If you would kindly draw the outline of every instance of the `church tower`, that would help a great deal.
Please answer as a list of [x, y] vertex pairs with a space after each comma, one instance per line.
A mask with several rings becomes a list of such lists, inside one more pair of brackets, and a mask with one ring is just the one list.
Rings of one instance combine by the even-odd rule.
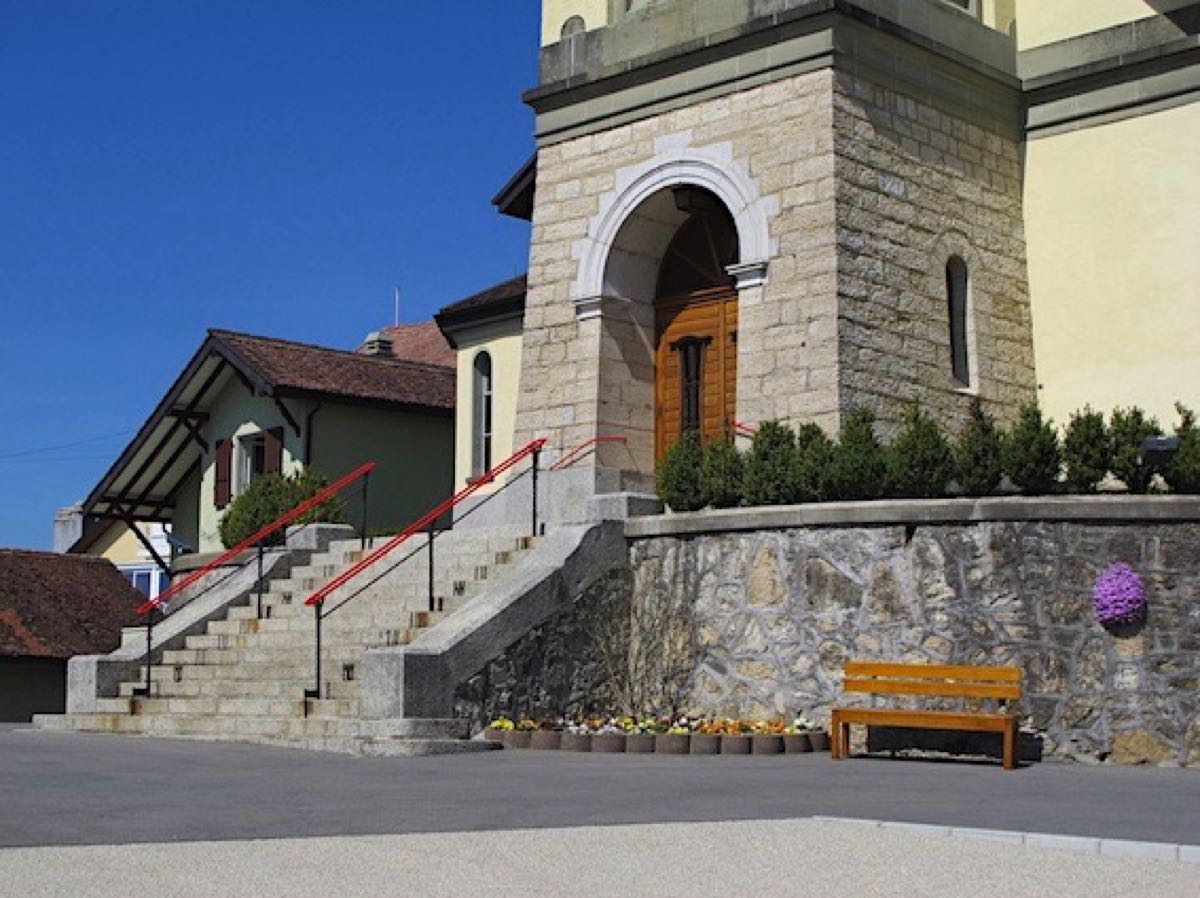
[[591, 467], [577, 466], [580, 493], [651, 489], [656, 458], [686, 431], [707, 437], [770, 419], [816, 423], [835, 432], [849, 408], [868, 405], [889, 430], [914, 399], [953, 427], [976, 397], [1003, 419], [1036, 394], [1022, 216], [1022, 96], [1007, 4], [952, 0], [545, 0], [540, 85], [525, 96], [537, 115], [536, 189], [516, 431], [518, 444], [537, 435], [565, 450], [597, 435], [622, 434], [628, 442], [600, 445]]

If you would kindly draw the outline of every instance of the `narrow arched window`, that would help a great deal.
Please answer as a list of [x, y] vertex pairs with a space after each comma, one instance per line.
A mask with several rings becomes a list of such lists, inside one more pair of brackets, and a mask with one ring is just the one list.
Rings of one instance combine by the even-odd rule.
[[963, 387], [971, 387], [970, 363], [968, 339], [969, 289], [969, 271], [964, 261], [959, 256], [952, 256], [946, 264], [946, 281], [952, 374], [956, 382]]
[[492, 462], [493, 393], [493, 375], [492, 362], [489, 352], [481, 351], [475, 356], [473, 368], [472, 477], [479, 477], [491, 468]]

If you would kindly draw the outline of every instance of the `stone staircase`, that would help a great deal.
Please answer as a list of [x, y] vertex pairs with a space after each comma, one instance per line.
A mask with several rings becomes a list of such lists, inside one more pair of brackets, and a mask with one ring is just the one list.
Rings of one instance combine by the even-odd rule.
[[[402, 546], [327, 599], [322, 627], [322, 671], [319, 699], [305, 698], [315, 678], [315, 612], [303, 602], [312, 592], [362, 558], [359, 541], [336, 541], [266, 584], [261, 619], [253, 593], [208, 623], [202, 634], [187, 636], [183, 648], [166, 648], [151, 669], [149, 696], [136, 694], [146, 681], [121, 682], [116, 698], [98, 698], [94, 712], [38, 716], [37, 726], [48, 729], [249, 742], [375, 755], [440, 753], [488, 748], [488, 743], [467, 740], [469, 722], [455, 719], [367, 719], [361, 714], [362, 658], [368, 649], [407, 645], [480, 594], [499, 571], [514, 564], [532, 548], [533, 540], [517, 526], [449, 531], [435, 539], [435, 611], [429, 611], [429, 563], [422, 536]], [[131, 627], [123, 636], [125, 649], [143, 644], [145, 630]], [[380, 574], [409, 553], [413, 555], [385, 574]]]

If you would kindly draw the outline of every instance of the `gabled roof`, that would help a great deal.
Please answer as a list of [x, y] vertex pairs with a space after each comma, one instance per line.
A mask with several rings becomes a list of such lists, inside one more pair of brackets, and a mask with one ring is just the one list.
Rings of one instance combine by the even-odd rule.
[[[381, 329], [382, 334], [392, 341], [392, 356], [398, 359], [453, 368], [456, 363], [456, 354], [434, 321], [420, 323], [388, 326]], [[357, 350], [362, 354], [366, 344]]]
[[523, 314], [527, 287], [527, 276], [522, 274], [442, 308], [435, 316], [435, 320], [452, 345], [456, 345], [453, 331], [462, 326], [499, 318]]
[[136, 610], [144, 598], [109, 561], [91, 557], [7, 549], [0, 549], [0, 656], [28, 656], [54, 658], [68, 658], [74, 655], [110, 652], [119, 644], [121, 627], [136, 624]]
[[409, 409], [442, 416], [452, 413], [455, 400], [455, 372], [450, 368], [214, 329], [208, 336], [137, 434], [82, 504], [83, 515], [169, 522], [173, 514], [172, 495], [210, 446], [202, 431], [213, 401], [233, 378], [241, 381], [253, 394], [271, 399], [292, 429], [298, 433], [300, 410], [288, 405], [287, 400], [295, 398]]

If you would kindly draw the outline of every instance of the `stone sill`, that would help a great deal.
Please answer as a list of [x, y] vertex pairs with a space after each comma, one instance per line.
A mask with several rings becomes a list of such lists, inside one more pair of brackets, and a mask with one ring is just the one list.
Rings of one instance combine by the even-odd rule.
[[625, 522], [626, 538], [642, 538], [735, 531], [770, 530], [810, 527], [843, 527], [952, 524], [1009, 521], [1053, 521], [1129, 523], [1200, 522], [1200, 496], [1115, 496], [1025, 497], [1002, 497], [923, 500], [882, 500], [866, 502], [842, 502], [714, 510], [633, 518]]

